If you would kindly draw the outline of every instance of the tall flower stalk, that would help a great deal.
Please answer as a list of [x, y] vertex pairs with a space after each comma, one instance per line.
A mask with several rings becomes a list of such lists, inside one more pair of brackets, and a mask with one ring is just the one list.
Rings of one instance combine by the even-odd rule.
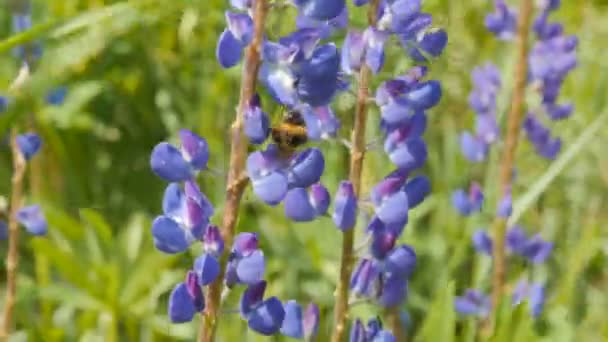
[[[359, 72], [358, 79], [358, 87], [353, 130], [351, 134], [350, 164], [349, 175], [349, 179], [352, 184], [354, 190], [355, 196], [359, 197], [361, 190], [361, 184], [363, 165], [366, 149], [366, 131], [368, 104], [368, 99], [370, 95], [370, 79], [372, 72], [367, 63], [363, 63]], [[354, 233], [354, 228], [344, 232], [342, 238], [342, 242], [339, 277], [337, 284], [334, 311], [334, 325], [331, 340], [335, 342], [341, 341], [346, 330], [346, 322], [348, 310], [349, 286], [353, 263], [355, 258], [353, 255]], [[377, 13], [380, 0], [372, 0], [368, 9], [368, 23], [370, 27], [375, 27], [377, 22]]]
[[[517, 41], [516, 45], [517, 57], [512, 101], [507, 120], [507, 128], [505, 145], [500, 164], [499, 187], [498, 193], [501, 199], [511, 195], [511, 189], [517, 148], [524, 117], [525, 104], [524, 104], [528, 75], [529, 35], [533, 12], [533, 0], [522, 0], [518, 11]], [[494, 265], [492, 285], [492, 311], [491, 320], [495, 321], [498, 305], [504, 292], [506, 265], [505, 239], [508, 215], [496, 215], [492, 227], [494, 239]]]
[[11, 331], [17, 284], [17, 273], [19, 258], [18, 244], [19, 240], [19, 224], [17, 217], [19, 210], [23, 204], [23, 182], [26, 170], [26, 162], [19, 148], [17, 140], [18, 135], [17, 127], [11, 129], [10, 137], [11, 141], [11, 150], [13, 157], [13, 173], [11, 183], [11, 193], [10, 208], [8, 222], [8, 236], [9, 244], [8, 253], [6, 261], [6, 278], [7, 280], [4, 313], [2, 325], [2, 330], [0, 330], [0, 339], [4, 340], [7, 339]]
[[[231, 128], [231, 145], [224, 213], [222, 223], [222, 237], [226, 245], [232, 244], [241, 198], [248, 181], [245, 171], [248, 141], [243, 131], [244, 123], [244, 115], [250, 100], [254, 96], [258, 77], [258, 73], [261, 62], [261, 48], [263, 41], [265, 20], [268, 9], [268, 3], [264, 0], [256, 0], [253, 9], [253, 37], [251, 43], [246, 49], [240, 89], [240, 96], [236, 116]], [[207, 296], [208, 305], [203, 320], [203, 327], [200, 337], [200, 341], [213, 341], [217, 325], [223, 277], [226, 265], [227, 254], [221, 260], [220, 275], [210, 287]]]
[[[507, 226], [511, 215], [515, 175], [517, 149], [523, 132], [539, 156], [548, 159], [554, 159], [561, 149], [561, 139], [552, 135], [544, 121], [563, 120], [571, 115], [574, 108], [572, 104], [558, 102], [559, 93], [566, 76], [577, 64], [576, 49], [578, 42], [576, 36], [565, 35], [562, 23], [549, 21], [549, 15], [560, 7], [560, 0], [536, 1], [538, 12], [536, 18], [532, 20], [534, 10], [532, 1], [522, 0], [517, 11], [509, 7], [504, 0], [495, 0], [495, 11], [486, 16], [485, 25], [499, 39], [505, 41], [515, 40], [516, 64], [511, 104], [507, 115], [503, 149], [499, 165], [500, 169], [496, 208], [491, 217], [492, 238], [483, 230], [476, 231], [471, 238], [477, 252], [493, 257], [493, 265], [491, 299], [481, 291], [469, 289], [455, 300], [456, 311], [464, 315], [474, 315], [484, 319], [483, 334], [491, 334], [494, 327], [501, 302], [504, 298], [507, 279], [507, 257], [522, 256], [528, 260], [530, 266], [543, 263], [551, 254], [553, 243], [546, 241], [538, 234], [528, 237], [525, 231], [518, 225]], [[461, 147], [464, 157], [472, 162], [483, 162], [487, 157], [490, 147], [501, 139], [496, 105], [502, 84], [500, 72], [491, 62], [474, 69], [472, 75], [474, 86], [469, 98], [469, 104], [476, 114], [475, 133], [464, 132], [461, 136]], [[536, 318], [542, 311], [545, 299], [545, 283], [537, 279], [532, 284], [529, 272], [523, 272], [512, 293], [512, 306], [518, 305], [525, 299], [529, 302], [531, 315]], [[481, 183], [472, 182], [468, 192], [461, 188], [452, 194], [452, 202], [462, 216], [468, 216], [481, 211], [485, 200]], [[535, 38], [533, 49], [529, 49], [532, 31]]]

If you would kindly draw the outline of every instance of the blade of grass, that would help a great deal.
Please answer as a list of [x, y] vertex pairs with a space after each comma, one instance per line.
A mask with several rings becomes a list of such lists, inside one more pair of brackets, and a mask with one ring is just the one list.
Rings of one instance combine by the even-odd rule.
[[523, 213], [529, 209], [543, 192], [546, 190], [551, 183], [579, 154], [592, 139], [601, 127], [608, 116], [608, 111], [601, 114], [586, 128], [575, 142], [554, 162], [551, 165], [541, 177], [530, 187], [528, 191], [519, 198], [514, 205], [513, 213], [509, 220], [509, 225], [516, 223]]

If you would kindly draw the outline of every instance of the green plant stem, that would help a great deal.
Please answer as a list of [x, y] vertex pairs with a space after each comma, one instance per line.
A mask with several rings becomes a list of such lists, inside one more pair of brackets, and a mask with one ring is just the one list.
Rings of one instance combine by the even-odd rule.
[[[226, 249], [230, 248], [234, 234], [238, 213], [241, 198], [249, 179], [244, 176], [248, 142], [243, 132], [243, 114], [250, 100], [255, 92], [258, 72], [261, 62], [260, 52], [264, 34], [264, 26], [268, 8], [267, 0], [256, 0], [253, 9], [254, 33], [253, 41], [246, 50], [241, 82], [239, 102], [235, 119], [231, 127], [231, 146], [224, 214], [223, 212], [222, 233]], [[218, 315], [227, 256], [227, 251], [222, 258], [220, 275], [211, 285], [207, 294], [206, 309], [203, 319], [203, 324], [199, 338], [202, 342], [210, 342], [214, 340], [218, 321]]]
[[13, 159], [13, 172], [11, 184], [12, 184], [8, 227], [9, 231], [8, 244], [8, 252], [6, 262], [6, 270], [7, 288], [5, 302], [3, 322], [0, 332], [0, 340], [7, 341], [12, 329], [12, 318], [14, 309], [17, 284], [17, 271], [19, 259], [18, 245], [19, 237], [19, 226], [16, 218], [18, 210], [22, 207], [23, 199], [23, 182], [26, 169], [26, 163], [20, 151], [16, 141], [17, 133], [17, 128], [13, 127], [10, 136]]
[[[365, 134], [366, 130], [369, 90], [369, 83], [371, 75], [371, 71], [368, 66], [364, 63], [361, 68], [358, 79], [358, 87], [354, 126], [351, 136], [350, 167], [349, 179], [352, 184], [357, 198], [360, 194], [363, 165], [366, 148]], [[334, 323], [331, 341], [336, 342], [342, 341], [346, 328], [346, 322], [348, 311], [349, 285], [353, 259], [354, 228], [343, 233], [342, 247], [339, 276], [335, 294]], [[373, 0], [370, 4], [368, 11], [368, 22], [371, 27], [376, 25], [379, 0]]]
[[[528, 70], [529, 33], [533, 7], [532, 0], [522, 0], [519, 8], [518, 15], [517, 41], [516, 45], [517, 53], [517, 61], [515, 73], [513, 96], [508, 117], [505, 147], [501, 159], [500, 167], [498, 199], [500, 201], [511, 187], [515, 159], [524, 113], [524, 104]], [[500, 301], [504, 292], [506, 269], [505, 236], [507, 224], [507, 220], [497, 216], [493, 223], [494, 246], [493, 255], [494, 265], [492, 286], [492, 312], [490, 318], [490, 323], [493, 330]]]

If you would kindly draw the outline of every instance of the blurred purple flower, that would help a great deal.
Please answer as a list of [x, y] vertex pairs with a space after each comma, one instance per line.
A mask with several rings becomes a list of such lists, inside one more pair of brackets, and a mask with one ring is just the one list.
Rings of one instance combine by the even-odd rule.
[[459, 189], [453, 192], [452, 197], [452, 204], [457, 210], [460, 214], [464, 216], [468, 216], [475, 212], [477, 212], [481, 210], [483, 204], [484, 198], [481, 187], [478, 183], [474, 182], [470, 185], [468, 193], [463, 189]]
[[17, 145], [19, 149], [25, 160], [29, 161], [32, 157], [36, 155], [40, 149], [42, 144], [42, 141], [38, 134], [32, 133], [27, 133], [23, 134], [17, 135], [16, 139]]
[[31, 205], [19, 209], [16, 214], [16, 219], [20, 224], [24, 226], [27, 231], [31, 234], [37, 236], [45, 235], [47, 232], [48, 225], [45, 217], [39, 205]]
[[463, 296], [456, 297], [454, 301], [455, 309], [457, 312], [463, 315], [471, 315], [483, 318], [487, 317], [490, 311], [491, 307], [491, 302], [489, 298], [478, 290], [468, 289]]

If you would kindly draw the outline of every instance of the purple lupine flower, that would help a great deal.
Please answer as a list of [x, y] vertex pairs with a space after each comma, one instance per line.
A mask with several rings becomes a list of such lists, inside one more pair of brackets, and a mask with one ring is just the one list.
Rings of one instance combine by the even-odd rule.
[[348, 10], [345, 5], [343, 9], [339, 15], [331, 19], [327, 20], [317, 20], [306, 16], [299, 12], [296, 18], [296, 29], [302, 29], [311, 28], [317, 30], [321, 39], [326, 39], [330, 37], [335, 31], [343, 29], [347, 27], [348, 23]]
[[301, 101], [315, 107], [326, 105], [332, 100], [337, 90], [340, 59], [339, 52], [335, 45], [330, 43], [317, 47], [313, 52], [311, 58], [304, 61], [299, 67], [299, 77], [297, 82], [296, 91], [298, 96]]
[[472, 239], [473, 245], [476, 251], [480, 253], [485, 254], [492, 257], [493, 243], [492, 238], [490, 238], [485, 230], [478, 230], [473, 234]]
[[19, 209], [16, 214], [16, 219], [20, 224], [24, 226], [27, 231], [31, 234], [37, 236], [45, 235], [47, 232], [48, 224], [44, 215], [39, 205], [31, 205]]
[[345, 0], [292, 0], [298, 9], [300, 14], [313, 19], [318, 20], [329, 20], [338, 16], [344, 10], [345, 6]]
[[545, 286], [539, 283], [535, 283], [531, 285], [529, 292], [529, 304], [531, 313], [533, 317], [537, 317], [541, 314], [544, 307], [545, 301]]
[[334, 44], [317, 45], [319, 38], [318, 30], [302, 29], [286, 37], [281, 38], [278, 43], [266, 42], [264, 46], [264, 62], [260, 71], [260, 79], [274, 99], [281, 104], [291, 107], [304, 103], [314, 107], [324, 106], [330, 103], [339, 88], [339, 70], [340, 58], [338, 50]]
[[296, 222], [308, 222], [314, 220], [316, 216], [316, 211], [309, 199], [309, 195], [305, 188], [293, 188], [287, 192], [283, 202], [284, 206], [285, 216]]
[[578, 39], [574, 36], [558, 36], [548, 40], [537, 42], [532, 49], [529, 57], [530, 73], [533, 78], [542, 80], [549, 79], [562, 79], [572, 70], [577, 66], [576, 48], [578, 44]]
[[425, 198], [430, 194], [431, 190], [431, 184], [427, 176], [417, 176], [409, 180], [403, 187], [403, 191], [406, 193], [409, 210], [414, 208], [424, 201]]
[[384, 145], [385, 152], [388, 154], [390, 159], [397, 167], [411, 171], [422, 167], [427, 158], [428, 154], [426, 144], [420, 136], [410, 138], [400, 129], [396, 129], [388, 135]]
[[168, 185], [165, 191], [163, 199], [163, 215], [157, 217], [152, 224], [152, 232], [156, 248], [163, 252], [172, 254], [185, 251], [194, 241], [202, 239], [209, 221], [209, 217], [213, 214], [213, 207], [209, 201], [199, 189], [194, 181], [188, 180], [185, 184], [185, 190], [183, 190], [178, 183], [172, 183]]
[[394, 275], [386, 275], [382, 280], [381, 284], [382, 284], [379, 297], [377, 299], [377, 304], [385, 308], [388, 308], [398, 306], [402, 304], [407, 297], [408, 291], [408, 282], [407, 278], [402, 277]]
[[442, 29], [431, 29], [418, 36], [416, 40], [416, 43], [411, 45], [408, 50], [409, 55], [416, 61], [421, 62], [427, 61], [429, 56], [435, 58], [441, 55], [441, 54], [447, 45], [448, 40], [448, 36], [446, 31]]
[[549, 117], [552, 121], [562, 120], [570, 117], [574, 109], [574, 105], [571, 103], [559, 104], [549, 103], [545, 103], [543, 106], [545, 112]]
[[155, 174], [167, 181], [172, 182], [177, 182], [189, 180], [199, 171], [206, 169], [209, 156], [209, 150], [208, 145], [205, 139], [186, 129], [181, 129], [180, 134], [181, 145], [180, 149], [166, 142], [162, 142], [156, 145], [152, 152], [150, 162], [151, 167]]
[[549, 129], [544, 126], [533, 114], [529, 113], [524, 121], [523, 126], [525, 132], [528, 139], [533, 145], [537, 153], [541, 156], [548, 159], [554, 159], [561, 149], [561, 139], [551, 137]]
[[486, 16], [485, 21], [485, 25], [487, 29], [495, 34], [499, 40], [510, 40], [514, 38], [517, 27], [517, 19], [516, 12], [506, 4], [504, 0], [495, 0], [495, 12]]
[[213, 282], [218, 276], [220, 272], [220, 265], [218, 259], [212, 255], [205, 253], [197, 258], [194, 263], [193, 269], [197, 276], [198, 282], [201, 286], [205, 286]]
[[405, 277], [405, 278], [409, 277], [415, 268], [417, 259], [414, 250], [410, 246], [403, 244], [393, 249], [386, 257], [384, 261], [384, 265], [385, 273], [391, 276]]
[[317, 216], [325, 215], [329, 206], [330, 198], [329, 192], [327, 190], [322, 184], [318, 183], [312, 185], [308, 191], [304, 188], [294, 188], [289, 190], [286, 195], [283, 202], [284, 206], [285, 215], [289, 218], [297, 222], [308, 222], [314, 220]]
[[468, 193], [463, 189], [459, 189], [453, 192], [452, 197], [452, 204], [457, 210], [460, 214], [464, 216], [468, 216], [475, 212], [477, 212], [481, 210], [483, 204], [484, 198], [481, 187], [478, 183], [474, 182], [470, 185]]
[[257, 234], [251, 233], [239, 233], [235, 238], [229, 258], [225, 276], [226, 285], [230, 287], [237, 283], [242, 284], [253, 284], [262, 280], [265, 270], [265, 260], [264, 253], [258, 247], [258, 241]]
[[471, 79], [474, 87], [469, 97], [469, 104], [474, 111], [479, 115], [486, 114], [496, 115], [496, 98], [501, 87], [501, 79], [500, 72], [494, 64], [488, 62], [481, 66], [478, 66], [473, 69]]
[[302, 339], [304, 336], [303, 318], [302, 307], [294, 300], [285, 301], [284, 306], [285, 315], [280, 331], [283, 335], [294, 338], [298, 339]]
[[9, 99], [5, 96], [0, 95], [0, 113], [2, 113], [6, 111], [8, 107], [9, 103]]
[[511, 216], [512, 212], [512, 197], [510, 189], [509, 188], [501, 200], [498, 205], [497, 212], [497, 216], [503, 218], [507, 218]]
[[552, 251], [553, 247], [553, 243], [543, 240], [539, 234], [536, 234], [527, 241], [522, 251], [522, 255], [529, 259], [529, 261], [536, 264], [543, 263], [550, 255]]
[[460, 139], [460, 143], [461, 151], [464, 157], [468, 160], [472, 162], [480, 162], [484, 161], [488, 153], [488, 145], [481, 137], [475, 136], [470, 133], [465, 131], [461, 134]]
[[240, 60], [244, 49], [251, 41], [253, 37], [253, 20], [248, 14], [240, 13], [235, 13], [228, 11], [225, 14], [227, 24], [227, 28], [222, 33], [219, 38], [216, 50], [216, 57], [220, 65], [224, 68], [229, 68], [235, 66]]
[[374, 261], [369, 259], [363, 258], [359, 262], [357, 266], [354, 270], [351, 276], [350, 285], [351, 292], [358, 296], [367, 297], [375, 297], [380, 290], [378, 288], [378, 282], [381, 271], [378, 264]]
[[[23, 32], [29, 30], [32, 26], [31, 9], [27, 8], [25, 12], [21, 13], [13, 13], [12, 18], [12, 30], [15, 34]], [[42, 55], [42, 45], [38, 42], [33, 42], [28, 48], [32, 58], [37, 59]], [[26, 55], [26, 46], [20, 45], [12, 50], [14, 56], [19, 59], [25, 59]]]
[[339, 120], [329, 106], [324, 106], [313, 108], [309, 106], [305, 106], [302, 114], [306, 124], [308, 138], [313, 141], [334, 138], [337, 134], [337, 132], [340, 127], [340, 122]]
[[536, 264], [544, 262], [551, 254], [553, 247], [553, 243], [546, 241], [538, 234], [535, 235], [528, 239], [525, 232], [520, 226], [513, 226], [507, 231], [506, 238], [506, 245], [508, 250], [512, 253], [525, 257], [531, 262]]
[[530, 311], [532, 317], [537, 318], [542, 312], [544, 307], [545, 299], [545, 286], [541, 283], [530, 283], [525, 279], [521, 279], [518, 283], [513, 291], [512, 298], [512, 305], [516, 306], [522, 303], [527, 298]]
[[219, 257], [222, 253], [224, 249], [224, 242], [222, 237], [218, 226], [210, 224], [205, 230], [203, 238], [203, 248], [205, 252], [211, 254], [212, 256]]
[[365, 332], [365, 328], [363, 324], [360, 319], [356, 319], [352, 325], [351, 328], [349, 336], [349, 342], [365, 342], [366, 340]]
[[366, 64], [375, 75], [380, 72], [384, 64], [385, 55], [384, 50], [385, 44], [389, 37], [388, 32], [380, 30], [370, 27], [363, 32], [363, 39], [366, 45], [364, 57]]
[[310, 191], [308, 200], [314, 209], [317, 216], [325, 215], [329, 207], [330, 201], [330, 195], [326, 187], [320, 183], [316, 183], [311, 186], [309, 191]]
[[250, 100], [246, 109], [243, 114], [244, 118], [244, 132], [252, 144], [261, 144], [266, 140], [270, 132], [270, 121], [268, 115], [262, 111], [261, 106], [260, 98], [258, 94], [255, 94]]
[[407, 221], [408, 215], [408, 197], [405, 191], [401, 190], [405, 179], [398, 177], [391, 177], [389, 176], [383, 180], [373, 188], [370, 195], [374, 206], [375, 212], [378, 218], [385, 223], [392, 224]]
[[32, 133], [27, 133], [25, 134], [17, 135], [16, 140], [18, 146], [20, 151], [24, 158], [24, 159], [29, 161], [32, 157], [36, 155], [40, 149], [42, 144], [42, 141], [38, 134]]
[[456, 297], [454, 301], [455, 310], [459, 313], [463, 315], [471, 315], [484, 318], [488, 316], [491, 308], [491, 302], [489, 298], [484, 294], [478, 290], [468, 289], [463, 296]]
[[170, 295], [168, 306], [168, 311], [170, 319], [173, 323], [183, 323], [191, 321], [196, 313], [204, 311], [205, 304], [204, 297], [202, 293], [201, 286], [198, 282], [198, 278], [194, 272], [191, 271], [187, 273], [186, 281], [175, 286]]
[[396, 241], [398, 237], [397, 231], [392, 230], [384, 228], [382, 229], [375, 228], [372, 232], [372, 240], [369, 248], [372, 256], [377, 259], [381, 260], [385, 258], [390, 251], [393, 250]]
[[46, 101], [48, 104], [57, 106], [62, 104], [65, 100], [68, 91], [67, 87], [63, 86], [62, 87], [58, 87], [52, 90], [48, 93], [46, 97]]
[[266, 281], [260, 281], [250, 285], [243, 294], [240, 301], [240, 309], [242, 318], [247, 321], [249, 328], [263, 335], [273, 335], [281, 329], [286, 313], [281, 301], [275, 297], [271, 297], [267, 299], [263, 299], [266, 286]]
[[347, 181], [342, 181], [340, 184], [335, 197], [334, 204], [334, 210], [332, 216], [334, 224], [342, 231], [346, 231], [351, 229], [355, 226], [356, 222], [358, 206], [352, 183]]
[[505, 243], [507, 248], [511, 253], [518, 254], [523, 254], [524, 249], [527, 242], [527, 237], [525, 232], [520, 226], [516, 225], [507, 230], [505, 238]]
[[345, 38], [341, 51], [341, 69], [347, 74], [352, 74], [359, 71], [362, 64], [363, 64], [365, 56], [366, 44], [364, 36], [364, 33], [356, 30], [349, 30]]
[[307, 341], [313, 340], [316, 336], [318, 332], [320, 320], [320, 313], [319, 308], [315, 303], [310, 303], [307, 307], [304, 313], [303, 320], [304, 339]]
[[58, 106], [64, 103], [67, 95], [67, 87], [63, 86], [59, 87], [57, 87], [48, 92], [45, 98], [47, 104], [51, 105]]
[[375, 318], [371, 318], [368, 322], [366, 326], [364, 326], [360, 319], [356, 319], [351, 327], [349, 338], [349, 342], [396, 342], [395, 338], [390, 331], [383, 329], [382, 324], [379, 319]]
[[323, 173], [325, 165], [325, 161], [322, 152], [316, 148], [308, 148], [298, 153], [294, 158], [292, 158], [287, 169], [288, 185], [290, 188], [295, 187], [301, 187], [306, 188], [319, 181], [321, 176]]
[[282, 201], [286, 194], [288, 189], [288, 178], [285, 171], [285, 162], [280, 156], [279, 151], [276, 145], [272, 144], [265, 150], [253, 152], [247, 159], [247, 172], [252, 184], [254, 193], [267, 204], [272, 205], [276, 205]]
[[6, 222], [2, 220], [0, 220], [0, 240], [6, 240], [8, 237], [8, 226]]

